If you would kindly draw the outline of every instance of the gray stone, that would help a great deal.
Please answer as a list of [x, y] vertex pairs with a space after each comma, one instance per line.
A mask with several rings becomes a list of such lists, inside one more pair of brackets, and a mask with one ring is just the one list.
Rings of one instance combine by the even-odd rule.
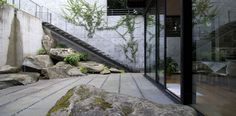
[[51, 58], [52, 58], [59, 61], [63, 61], [66, 56], [77, 52], [71, 48], [53, 48], [49, 50], [51, 51], [49, 53]]
[[50, 51], [50, 49], [56, 47], [56, 41], [48, 35], [44, 35], [42, 40], [42, 44], [43, 48], [47, 51], [48, 54]]
[[33, 83], [38, 81], [39, 80], [40, 74], [38, 73], [18, 73], [14, 74], [4, 74], [0, 75], [0, 82], [6, 82], [10, 84], [10, 83], [14, 85], [24, 85]]
[[121, 70], [114, 68], [113, 68], [108, 69], [112, 72], [110, 73], [122, 73], [122, 70]]
[[110, 74], [112, 72], [107, 68], [105, 67], [103, 71], [101, 72], [99, 73], [101, 74], [105, 74], [103, 75], [107, 74]]
[[34, 69], [41, 70], [43, 68], [45, 68], [50, 67], [54, 65], [50, 57], [48, 56], [50, 55], [37, 55], [35, 56], [29, 56], [25, 57], [23, 62], [23, 66], [26, 66]]
[[81, 62], [78, 62], [78, 66], [80, 67], [84, 67], [88, 69], [88, 73], [99, 73], [103, 71], [105, 67], [104, 65], [93, 61], [85, 61]]
[[[125, 95], [113, 93], [105, 92], [104, 90], [96, 88], [92, 86], [85, 85], [81, 85], [70, 90], [67, 93], [63, 98], [59, 100], [51, 110], [47, 113], [51, 116], [86, 116], [141, 116], [196, 116], [196, 111], [192, 108], [188, 106], [173, 104], [166, 105], [162, 104], [155, 103], [142, 98], [132, 97]], [[60, 104], [64, 104], [63, 106]]]
[[20, 72], [19, 71], [20, 69], [19, 68], [8, 65], [3, 65], [5, 66], [0, 66], [0, 74], [14, 73]]
[[78, 67], [74, 67], [70, 69], [67, 71], [67, 74], [70, 76], [84, 76], [86, 74], [84, 74], [80, 71]]

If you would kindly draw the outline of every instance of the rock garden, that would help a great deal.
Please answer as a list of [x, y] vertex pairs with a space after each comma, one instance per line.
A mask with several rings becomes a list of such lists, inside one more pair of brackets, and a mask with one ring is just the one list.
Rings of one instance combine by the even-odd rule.
[[119, 73], [123, 73], [124, 71], [113, 67], [107, 66], [104, 64], [89, 60], [88, 58], [88, 54], [83, 52], [77, 51], [71, 48], [67, 48], [65, 45], [57, 43], [53, 38], [47, 35], [45, 35], [42, 40], [42, 48], [37, 51], [37, 55], [26, 56], [20, 68], [8, 65], [0, 66], [0, 89], [3, 89], [11, 86], [18, 85], [24, 85], [36, 82], [40, 79], [46, 79], [65, 78], [83, 76], [89, 74], [102, 74]]

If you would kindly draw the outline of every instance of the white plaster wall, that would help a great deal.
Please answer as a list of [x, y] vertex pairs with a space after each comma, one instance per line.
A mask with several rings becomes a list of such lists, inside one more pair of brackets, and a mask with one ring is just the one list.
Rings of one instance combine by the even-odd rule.
[[[25, 56], [30, 55], [34, 55], [36, 54], [38, 49], [42, 47], [41, 42], [44, 32], [43, 34], [42, 24], [41, 20], [29, 14], [22, 11], [18, 10], [15, 17], [18, 22], [19, 30], [17, 27], [16, 33], [12, 32], [17, 35], [16, 42], [16, 54], [13, 54], [9, 56], [12, 57], [16, 57], [18, 66], [20, 66], [22, 61]], [[0, 65], [4, 65], [6, 64], [9, 44], [9, 39], [11, 31], [12, 25], [12, 23], [14, 19], [14, 8], [7, 6], [0, 10], [0, 57], [1, 55], [0, 61]], [[12, 27], [16, 27], [16, 24], [15, 26]]]
[[41, 20], [29, 14], [22, 11], [17, 11], [17, 18], [20, 22], [20, 31], [23, 44], [23, 57], [27, 56], [28, 55], [36, 55], [38, 49], [42, 48], [41, 40], [42, 40], [44, 34], [42, 26], [42, 24]]
[[11, 30], [11, 25], [13, 21], [14, 13], [14, 9], [10, 7], [4, 6], [0, 6], [0, 66], [5, 65], [7, 60], [8, 47], [9, 43], [9, 38]]

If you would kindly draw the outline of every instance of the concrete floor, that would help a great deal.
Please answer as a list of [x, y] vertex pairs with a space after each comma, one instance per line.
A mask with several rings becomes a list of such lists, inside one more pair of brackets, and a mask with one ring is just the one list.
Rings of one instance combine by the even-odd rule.
[[151, 101], [163, 104], [175, 104], [171, 100], [164, 95], [160, 90], [145, 78], [144, 79], [143, 74], [137, 73], [124, 73], [126, 74], [121, 74], [99, 75], [90, 75], [81, 77], [73, 78], [58, 79], [46, 80], [41, 80], [36, 83], [24, 86], [17, 86], [5, 89], [0, 91], [0, 116], [15, 116], [13, 115], [22, 116], [45, 116], [50, 108], [55, 104], [57, 100], [61, 97], [70, 89], [76, 86], [83, 84], [87, 84], [96, 86], [96, 87], [104, 89], [109, 92], [114, 92], [128, 95], [136, 97], [145, 98]]

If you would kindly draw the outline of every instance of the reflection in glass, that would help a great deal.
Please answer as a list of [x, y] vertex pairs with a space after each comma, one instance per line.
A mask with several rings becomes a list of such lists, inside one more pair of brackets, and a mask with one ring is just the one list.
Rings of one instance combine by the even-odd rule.
[[[226, 0], [222, 2], [219, 0], [193, 0], [193, 11], [194, 15], [193, 24], [193, 70], [194, 74], [193, 75], [195, 88], [194, 97], [194, 102], [193, 106], [197, 108], [201, 112], [205, 115], [214, 116], [231, 116], [235, 115], [236, 101], [236, 27], [236, 9], [235, 11], [236, 3], [234, 0]], [[201, 8], [202, 4], [206, 7]]]

